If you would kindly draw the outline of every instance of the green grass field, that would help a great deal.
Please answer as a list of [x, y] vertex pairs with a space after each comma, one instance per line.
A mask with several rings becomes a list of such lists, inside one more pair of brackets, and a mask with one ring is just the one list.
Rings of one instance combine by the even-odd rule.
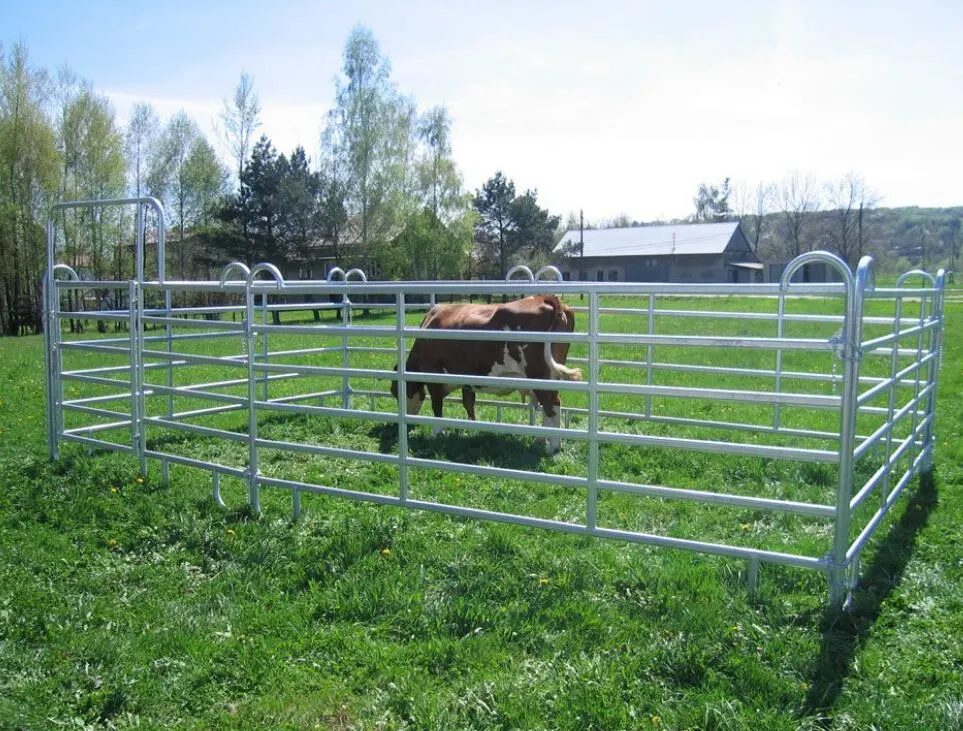
[[[68, 445], [55, 465], [46, 458], [41, 338], [0, 341], [0, 728], [106, 727], [475, 728], [773, 728], [963, 728], [963, 535], [961, 422], [963, 418], [963, 303], [947, 304], [945, 350], [938, 409], [936, 469], [932, 480], [914, 483], [871, 543], [851, 614], [826, 610], [826, 578], [813, 572], [765, 565], [756, 597], [746, 594], [746, 562], [306, 495], [303, 518], [291, 523], [289, 493], [265, 487], [263, 517], [251, 515], [241, 481], [224, 479], [225, 512], [211, 501], [209, 474], [175, 466], [165, 487], [154, 462], [145, 481], [131, 458]], [[836, 487], [829, 466], [614, 445], [601, 449], [603, 477], [827, 503]], [[832, 530], [824, 520], [604, 494], [598, 512], [605, 525], [819, 555]], [[584, 520], [584, 495], [573, 489], [412, 469], [413, 496], [565, 520]], [[450, 432], [436, 438], [420, 427], [409, 438], [412, 455], [584, 475], [587, 447], [572, 440], [552, 459], [529, 438]], [[395, 428], [314, 416], [270, 414], [259, 420], [261, 437], [396, 452]], [[264, 450], [263, 473], [394, 495], [397, 468]], [[150, 429], [150, 446], [231, 465], [244, 465], [246, 443]], [[653, 414], [766, 423], [772, 409], [699, 400], [653, 399]], [[772, 353], [702, 353], [665, 347], [658, 360], [771, 368]], [[634, 433], [721, 437], [716, 430], [610, 419], [602, 426]], [[782, 422], [802, 428], [835, 429], [833, 413], [785, 408]], [[332, 386], [332, 379], [272, 383], [271, 397]], [[190, 366], [176, 375], [184, 383], [228, 377], [219, 366]], [[771, 335], [772, 324], [729, 321], [716, 334]], [[194, 420], [243, 434], [247, 420], [238, 412]], [[184, 345], [189, 353], [239, 353], [237, 339]], [[769, 385], [731, 376], [710, 379], [715, 388], [761, 389]], [[69, 367], [120, 364], [107, 356], [70, 353]], [[707, 386], [706, 376], [665, 372], [655, 382]], [[603, 397], [602, 408], [640, 410], [643, 398]], [[758, 300], [728, 299], [712, 308], [746, 311], [764, 306]], [[785, 367], [804, 370], [828, 355], [792, 355]], [[271, 348], [305, 347], [305, 336], [274, 336]], [[643, 348], [612, 348], [604, 356], [629, 360], [644, 356]], [[67, 383], [67, 396], [102, 394], [98, 387]], [[395, 360], [372, 354], [357, 365], [390, 368]], [[824, 312], [827, 302], [803, 300], [794, 312]], [[614, 317], [604, 329], [631, 331], [639, 323]], [[705, 301], [677, 299], [672, 308], [704, 308]], [[177, 399], [177, 409], [209, 406], [211, 402]], [[703, 333], [706, 323], [690, 318], [678, 326]], [[333, 365], [334, 355], [289, 361]], [[786, 381], [784, 390], [813, 390], [812, 383]], [[824, 324], [806, 333], [828, 338], [835, 328]], [[461, 417], [461, 406], [453, 395], [445, 415]], [[167, 399], [153, 398], [150, 413], [162, 413]], [[584, 398], [562, 396], [567, 405], [584, 406]], [[603, 378], [629, 378], [613, 367]], [[776, 444], [780, 437], [740, 437]], [[526, 411], [504, 414], [525, 421]]]

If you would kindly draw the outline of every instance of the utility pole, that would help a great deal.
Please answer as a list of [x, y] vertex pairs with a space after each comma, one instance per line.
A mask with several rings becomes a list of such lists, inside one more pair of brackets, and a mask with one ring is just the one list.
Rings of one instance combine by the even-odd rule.
[[[580, 265], [579, 267], [580, 279], [588, 279], [584, 269], [584, 222], [583, 209], [580, 209], [580, 218], [579, 220], [580, 226], [579, 230], [580, 234]], [[584, 299], [584, 292], [580, 294], [580, 300]]]

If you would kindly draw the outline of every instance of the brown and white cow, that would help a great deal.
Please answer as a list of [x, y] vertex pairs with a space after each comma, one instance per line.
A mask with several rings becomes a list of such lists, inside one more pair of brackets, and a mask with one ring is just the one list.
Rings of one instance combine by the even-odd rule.
[[[464, 340], [439, 340], [417, 338], [406, 361], [407, 414], [418, 414], [424, 402], [426, 390], [430, 394], [434, 416], [442, 417], [444, 398], [460, 386], [419, 382], [411, 375], [418, 372], [482, 376], [563, 380], [581, 380], [581, 370], [565, 367], [569, 343], [537, 343]], [[530, 331], [535, 332], [574, 332], [574, 311], [553, 295], [537, 295], [502, 304], [439, 304], [430, 309], [420, 326], [426, 329]], [[543, 427], [560, 427], [560, 399], [557, 391], [533, 389], [532, 393], [544, 411]], [[475, 420], [475, 389], [505, 395], [517, 389], [480, 388], [466, 385], [462, 387], [462, 400], [469, 419]], [[553, 438], [547, 443], [552, 454], [560, 449], [560, 439]], [[398, 398], [397, 380], [391, 384], [391, 393]]]

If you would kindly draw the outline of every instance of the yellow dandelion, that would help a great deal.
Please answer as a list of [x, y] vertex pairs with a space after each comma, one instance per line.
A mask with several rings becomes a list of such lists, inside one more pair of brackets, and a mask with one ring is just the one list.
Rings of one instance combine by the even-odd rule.
[[751, 530], [752, 526], [750, 523], [742, 523], [740, 527], [743, 532], [747, 532]]
[[118, 543], [115, 539], [108, 539], [107, 544], [108, 548], [113, 548], [117, 547]]
[[235, 531], [232, 529], [228, 528], [226, 531], [227, 534], [232, 536], [236, 535]]
[[550, 584], [550, 580], [547, 578], [543, 577], [539, 579], [539, 585], [541, 586], [545, 586]]
[[653, 715], [650, 720], [651, 720], [652, 725], [656, 726], [660, 726], [662, 722], [662, 721], [661, 717], [657, 715]]
[[391, 555], [391, 549], [387, 547], [384, 547], [380, 552], [380, 556], [386, 557]]
[[111, 487], [110, 489], [112, 493], [116, 493], [118, 492], [118, 488], [116, 487]]
[[135, 478], [135, 482], [139, 484], [143, 484], [144, 483], [144, 479], [142, 476], [138, 476]]

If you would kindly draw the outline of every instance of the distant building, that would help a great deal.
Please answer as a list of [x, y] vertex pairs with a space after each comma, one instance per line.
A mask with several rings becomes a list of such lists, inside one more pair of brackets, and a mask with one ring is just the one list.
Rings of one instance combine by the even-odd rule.
[[555, 248], [564, 280], [637, 282], [750, 283], [763, 281], [764, 265], [752, 250], [738, 222], [640, 226], [623, 228], [568, 230]]

